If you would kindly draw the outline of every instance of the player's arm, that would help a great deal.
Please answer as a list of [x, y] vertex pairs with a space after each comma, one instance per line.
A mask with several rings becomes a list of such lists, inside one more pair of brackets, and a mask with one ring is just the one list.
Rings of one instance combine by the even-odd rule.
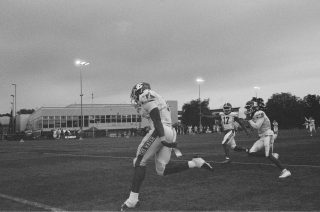
[[239, 124], [245, 132], [248, 136], [249, 134], [249, 133], [246, 128], [246, 127], [243, 122], [241, 118], [240, 120], [240, 118], [235, 116], [234, 119], [238, 124], [239, 122]]
[[262, 126], [264, 119], [265, 118], [260, 118], [255, 122], [251, 120], [249, 120], [249, 123], [253, 128], [258, 129]]
[[177, 145], [177, 143], [168, 143], [165, 138], [164, 130], [163, 125], [161, 121], [160, 112], [158, 108], [159, 107], [154, 107], [150, 112], [150, 117], [153, 122], [155, 130], [157, 134], [160, 138], [161, 143], [165, 146], [169, 147], [170, 148], [175, 148]]

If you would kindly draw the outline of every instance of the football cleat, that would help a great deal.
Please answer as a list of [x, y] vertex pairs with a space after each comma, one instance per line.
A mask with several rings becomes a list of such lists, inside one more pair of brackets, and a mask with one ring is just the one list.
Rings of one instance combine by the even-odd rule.
[[280, 178], [285, 178], [291, 176], [291, 172], [289, 170], [286, 169], [282, 170], [282, 171], [279, 177]]
[[201, 168], [206, 169], [212, 171], [213, 171], [213, 168], [210, 163], [207, 162], [203, 159], [199, 157], [194, 157], [192, 160], [195, 164], [197, 168]]
[[120, 211], [127, 211], [129, 209], [135, 208], [139, 206], [140, 202], [139, 204], [139, 200], [136, 204], [133, 204], [127, 201], [125, 201], [121, 206]]
[[276, 157], [274, 158], [279, 159], [279, 154], [277, 153], [272, 153], [273, 157]]
[[227, 164], [232, 162], [233, 161], [229, 158], [226, 158], [225, 160], [220, 163], [225, 164]]

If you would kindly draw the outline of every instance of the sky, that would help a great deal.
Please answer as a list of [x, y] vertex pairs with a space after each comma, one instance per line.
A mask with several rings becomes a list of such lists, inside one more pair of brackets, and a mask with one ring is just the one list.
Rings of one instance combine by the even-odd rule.
[[[198, 98], [210, 98], [210, 109], [220, 108], [225, 102], [229, 102], [235, 107], [241, 107], [255, 95], [267, 101], [275, 93], [288, 92], [301, 98], [309, 94], [319, 95], [320, 63], [320, 1], [315, 0], [126, 0], [0, 0], [0, 114], [9, 113], [11, 109], [16, 83], [16, 109], [36, 109], [42, 107], [62, 107], [76, 103], [80, 104], [80, 72], [82, 76], [83, 104], [123, 104], [130, 103], [130, 91], [136, 83], [143, 81], [150, 83], [151, 88], [168, 100], [177, 100], [179, 109], [186, 103]], [[77, 58], [90, 63], [88, 66], [78, 67], [73, 64]], [[196, 77], [202, 77], [205, 81], [199, 85], [196, 81]], [[253, 89], [256, 85], [261, 89]]]

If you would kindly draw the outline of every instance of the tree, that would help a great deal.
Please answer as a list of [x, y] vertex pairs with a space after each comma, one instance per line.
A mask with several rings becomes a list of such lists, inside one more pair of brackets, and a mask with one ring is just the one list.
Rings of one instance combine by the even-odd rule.
[[292, 128], [301, 127], [304, 122], [304, 116], [303, 103], [301, 99], [295, 96], [290, 93], [280, 93], [282, 94], [275, 93], [277, 94], [273, 94], [266, 104], [266, 112], [271, 121], [276, 119], [278, 123], [281, 128]]
[[16, 113], [20, 115], [21, 114], [31, 114], [36, 110], [32, 109], [22, 109]]
[[316, 95], [311, 95], [309, 94], [303, 98], [304, 110], [304, 116], [308, 118], [311, 117], [313, 117], [316, 121], [316, 123], [319, 123], [320, 119], [320, 96]]
[[199, 99], [196, 100], [192, 100], [188, 103], [185, 103], [182, 108], [182, 115], [181, 120], [182, 124], [186, 125], [187, 126], [191, 125], [192, 126], [199, 126], [200, 118], [200, 109], [199, 104], [201, 107], [201, 124], [204, 126], [210, 126], [214, 123], [213, 122], [212, 118], [206, 117], [212, 114], [211, 113], [209, 107], [208, 108], [209, 103], [209, 99], [204, 99], [201, 103]]

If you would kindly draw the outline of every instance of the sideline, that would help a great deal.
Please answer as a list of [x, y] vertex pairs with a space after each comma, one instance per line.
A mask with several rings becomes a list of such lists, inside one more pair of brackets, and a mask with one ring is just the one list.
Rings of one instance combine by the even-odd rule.
[[67, 211], [57, 208], [53, 207], [40, 203], [23, 199], [21, 198], [15, 197], [0, 193], [0, 198], [1, 198], [17, 202], [23, 204], [28, 205], [42, 209], [48, 210], [56, 212], [58, 212]]

